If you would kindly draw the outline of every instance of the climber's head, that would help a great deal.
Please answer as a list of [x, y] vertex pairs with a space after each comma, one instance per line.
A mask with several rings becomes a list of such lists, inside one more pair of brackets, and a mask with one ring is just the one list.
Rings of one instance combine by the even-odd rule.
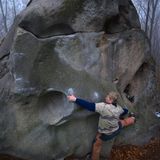
[[110, 104], [117, 103], [118, 95], [118, 93], [111, 91], [113, 92], [109, 92], [109, 95], [108, 93], [105, 99], [106, 103]]

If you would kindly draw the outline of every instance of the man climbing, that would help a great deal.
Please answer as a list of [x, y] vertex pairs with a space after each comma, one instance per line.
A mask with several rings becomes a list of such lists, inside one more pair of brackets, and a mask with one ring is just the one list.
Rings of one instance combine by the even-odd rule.
[[101, 146], [102, 148], [102, 142], [105, 141], [109, 140], [116, 136], [120, 131], [122, 128], [133, 124], [135, 123], [135, 116], [132, 114], [130, 114], [127, 118], [121, 119], [119, 118], [122, 117], [128, 113], [128, 109], [124, 108], [123, 108], [117, 104], [118, 94], [115, 92], [111, 92], [106, 96], [105, 100], [105, 104], [104, 102], [98, 103], [92, 103], [82, 99], [78, 98], [77, 98], [73, 95], [67, 96], [68, 100], [72, 102], [74, 102], [79, 105], [90, 111], [97, 112], [100, 114], [98, 126], [98, 130], [95, 141], [93, 145], [92, 151], [92, 155], [91, 159], [94, 160], [99, 160], [100, 156]]

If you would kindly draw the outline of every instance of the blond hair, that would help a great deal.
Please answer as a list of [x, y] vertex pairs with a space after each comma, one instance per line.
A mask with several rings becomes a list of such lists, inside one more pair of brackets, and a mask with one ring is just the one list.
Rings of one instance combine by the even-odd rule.
[[118, 97], [118, 93], [113, 91], [111, 92], [109, 92], [108, 96], [114, 101], [112, 102], [117, 102]]

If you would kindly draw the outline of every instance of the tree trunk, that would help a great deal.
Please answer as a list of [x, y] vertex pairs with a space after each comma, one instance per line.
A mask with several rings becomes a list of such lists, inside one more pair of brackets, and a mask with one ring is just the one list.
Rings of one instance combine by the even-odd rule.
[[15, 0], [12, 0], [13, 4], [14, 16], [15, 18], [17, 14], [16, 12], [16, 9]]
[[3, 4], [2, 6], [2, 1], [0, 0], [0, 6], [2, 14], [3, 21], [4, 25], [5, 32], [7, 33], [8, 31], [6, 19], [6, 17], [4, 13]]
[[152, 41], [153, 33], [153, 29], [154, 25], [156, 12], [158, 1], [159, 0], [152, 0], [152, 4], [151, 2], [152, 6], [152, 10], [151, 21], [150, 36], [150, 38], [149, 36], [151, 43]]
[[7, 2], [9, 1], [6, 0], [5, 3], [5, 13], [6, 21], [7, 23], [7, 17], [8, 13], [7, 6], [8, 8], [8, 3]]
[[149, 23], [148, 25], [149, 21], [150, 9], [150, 0], [148, 0], [147, 7], [146, 21], [145, 24], [145, 32], [147, 36], [148, 34], [148, 27]]

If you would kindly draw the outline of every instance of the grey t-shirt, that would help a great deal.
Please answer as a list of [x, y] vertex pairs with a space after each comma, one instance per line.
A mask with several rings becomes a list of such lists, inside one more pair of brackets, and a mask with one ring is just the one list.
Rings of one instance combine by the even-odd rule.
[[115, 106], [111, 104], [107, 104], [102, 102], [103, 103], [96, 103], [95, 107], [96, 105], [95, 111], [99, 113], [100, 114], [98, 128], [98, 132], [101, 133], [107, 134], [109, 135], [111, 134], [119, 128], [119, 123], [118, 125], [119, 119], [119, 115], [123, 113], [123, 111], [122, 107], [118, 105], [116, 106]]

